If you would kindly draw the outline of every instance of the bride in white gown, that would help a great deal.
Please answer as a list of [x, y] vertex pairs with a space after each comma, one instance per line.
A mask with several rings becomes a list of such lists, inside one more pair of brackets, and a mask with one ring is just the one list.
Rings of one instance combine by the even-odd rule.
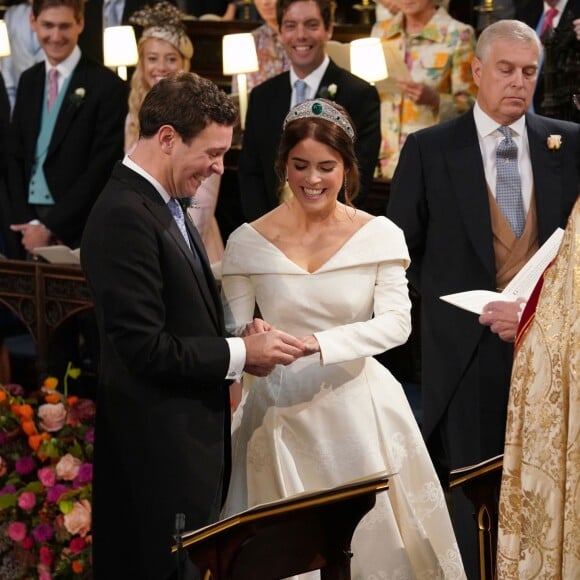
[[373, 356], [405, 342], [410, 332], [410, 307], [405, 272], [409, 259], [402, 231], [385, 217], [375, 217], [337, 201], [340, 189], [355, 195], [358, 187], [358, 171], [354, 154], [352, 122], [343, 108], [320, 99], [297, 106], [287, 115], [277, 170], [286, 177], [294, 196], [255, 222], [242, 225], [229, 238], [223, 261], [223, 295], [230, 332], [253, 320], [255, 304], [267, 323], [301, 338], [311, 354], [286, 367], [276, 366], [267, 378], [254, 377], [234, 418], [232, 479], [223, 513], [224, 518], [254, 505], [302, 492], [327, 488], [384, 470], [392, 474], [389, 491], [378, 494], [376, 506], [362, 519], [353, 536], [352, 580], [465, 578], [464, 571], [441, 488], [402, 387]]

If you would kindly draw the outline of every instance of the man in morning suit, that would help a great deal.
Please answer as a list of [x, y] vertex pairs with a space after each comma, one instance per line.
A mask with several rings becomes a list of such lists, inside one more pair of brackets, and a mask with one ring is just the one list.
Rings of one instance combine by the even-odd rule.
[[[251, 221], [266, 213], [278, 205], [280, 185], [274, 167], [283, 121], [290, 108], [299, 102], [319, 96], [334, 100], [347, 109], [354, 121], [357, 133], [355, 148], [361, 172], [361, 192], [355, 203], [360, 206], [371, 187], [380, 147], [380, 100], [375, 87], [339, 67], [326, 55], [325, 44], [332, 36], [334, 3], [330, 0], [279, 0], [277, 7], [277, 16], [280, 29], [280, 38], [290, 58], [292, 69], [268, 80], [252, 90], [250, 95], [242, 148], [239, 163], [239, 179], [242, 210], [247, 221]], [[301, 99], [297, 81], [306, 83], [305, 93]]]
[[534, 112], [544, 115], [567, 120], [580, 121], [580, 115], [572, 100], [574, 94], [580, 93], [580, 42], [575, 31], [574, 21], [580, 20], [580, 0], [520, 0], [517, 4], [515, 18], [523, 21], [535, 29], [544, 46], [544, 61], [541, 67], [533, 100]]
[[242, 369], [264, 377], [277, 364], [288, 364], [304, 353], [301, 341], [274, 329], [239, 338], [225, 338], [222, 306], [201, 238], [177, 199], [193, 197], [204, 178], [223, 173], [223, 157], [229, 148], [237, 114], [233, 103], [214, 83], [191, 73], [180, 73], [157, 83], [146, 97], [139, 114], [140, 137], [135, 150], [118, 164], [90, 214], [81, 245], [81, 261], [95, 304], [101, 344], [101, 354], [97, 400], [93, 518], [94, 571], [96, 580], [155, 580], [196, 578], [196, 574], [185, 556], [178, 561], [171, 553], [176, 514], [184, 513], [186, 530], [199, 528], [216, 520], [228, 485], [230, 462], [230, 412], [228, 383], [240, 376]]
[[[447, 481], [448, 470], [476, 463], [503, 452], [508, 392], [512, 362], [512, 345], [503, 341], [473, 314], [442, 301], [439, 296], [469, 290], [501, 290], [555, 229], [565, 223], [579, 190], [580, 126], [526, 113], [533, 95], [541, 47], [534, 30], [516, 20], [501, 20], [487, 27], [479, 38], [471, 70], [479, 89], [475, 108], [459, 118], [409, 135], [393, 178], [387, 215], [404, 230], [412, 261], [408, 277], [421, 296], [423, 431], [431, 456], [442, 478]], [[468, 577], [478, 577], [474, 568], [476, 530], [470, 503], [459, 492], [453, 499], [452, 516]], [[515, 182], [517, 190], [509, 189], [514, 206], [509, 212], [503, 195]], [[562, 144], [551, 147], [550, 135], [560, 135]], [[504, 156], [509, 144], [509, 162]]]
[[8, 185], [12, 209], [12, 230], [22, 233], [22, 245], [28, 252], [57, 240], [72, 247], [78, 247], [86, 219], [93, 204], [108, 178], [116, 160], [122, 158], [124, 124], [127, 111], [127, 92], [125, 83], [110, 70], [82, 55], [77, 43], [84, 26], [84, 0], [33, 0], [31, 24], [46, 55], [45, 60], [24, 72], [20, 79], [10, 131], [8, 170]]

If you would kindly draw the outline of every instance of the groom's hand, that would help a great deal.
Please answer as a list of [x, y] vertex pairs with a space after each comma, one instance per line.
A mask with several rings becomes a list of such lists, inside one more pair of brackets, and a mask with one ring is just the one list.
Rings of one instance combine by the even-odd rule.
[[259, 318], [254, 318], [252, 322], [246, 324], [246, 326], [243, 332], [242, 336], [247, 336], [266, 331], [274, 330], [274, 327], [265, 321]]
[[284, 332], [277, 330], [270, 330], [242, 337], [246, 347], [246, 365], [245, 369], [249, 367], [261, 367], [265, 369], [272, 368], [277, 364], [288, 365], [305, 354], [305, 349], [303, 343], [297, 338]]

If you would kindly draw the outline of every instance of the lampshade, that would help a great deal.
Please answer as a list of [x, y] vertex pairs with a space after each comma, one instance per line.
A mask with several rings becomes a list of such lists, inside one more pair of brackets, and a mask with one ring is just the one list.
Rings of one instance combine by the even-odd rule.
[[136, 39], [134, 30], [132, 26], [113, 26], [104, 29], [103, 50], [104, 48], [104, 64], [108, 67], [123, 67], [136, 65], [138, 61], [138, 53]]
[[9, 56], [11, 53], [10, 44], [6, 24], [4, 20], [0, 20], [0, 57]]
[[222, 40], [223, 70], [223, 75], [229, 75], [253, 72], [259, 70], [257, 55], [254, 39], [251, 33], [240, 33], [236, 34], [225, 35]]
[[372, 84], [388, 77], [388, 73], [381, 41], [379, 38], [362, 38], [350, 42], [350, 65], [352, 73]]

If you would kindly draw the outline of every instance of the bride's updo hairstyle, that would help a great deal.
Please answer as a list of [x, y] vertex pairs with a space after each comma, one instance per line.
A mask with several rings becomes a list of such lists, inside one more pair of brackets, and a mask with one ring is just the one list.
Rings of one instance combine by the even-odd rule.
[[279, 146], [275, 168], [281, 191], [286, 180], [286, 169], [289, 153], [295, 146], [305, 139], [310, 138], [335, 150], [341, 156], [345, 170], [345, 183], [343, 189], [345, 203], [350, 206], [358, 193], [360, 185], [359, 169], [354, 147], [355, 132], [353, 122], [346, 110], [338, 104], [325, 99], [318, 98], [313, 100], [309, 100], [291, 109], [284, 122], [284, 127]]

